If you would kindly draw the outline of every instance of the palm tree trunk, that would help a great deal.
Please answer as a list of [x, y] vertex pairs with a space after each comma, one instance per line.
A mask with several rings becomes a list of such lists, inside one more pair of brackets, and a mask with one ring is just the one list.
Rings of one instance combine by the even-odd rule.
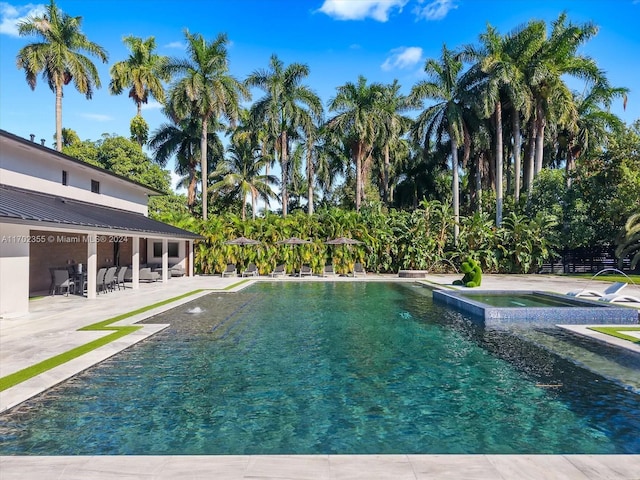
[[61, 80], [56, 80], [56, 83], [58, 83], [55, 88], [55, 105], [56, 127], [56, 150], [61, 152], [63, 147], [62, 128], [62, 106], [63, 88]]
[[280, 148], [281, 154], [282, 184], [281, 189], [282, 203], [282, 207], [283, 217], [286, 217], [288, 212], [288, 163], [287, 140], [287, 135], [286, 131], [283, 131], [280, 136], [281, 150]]
[[196, 177], [196, 173], [194, 168], [190, 168], [189, 175], [189, 181], [187, 193], [187, 203], [190, 210], [192, 210], [195, 203], [197, 181]]
[[501, 226], [503, 211], [503, 150], [502, 127], [502, 115], [501, 102], [497, 100], [495, 111], [496, 135], [495, 143], [496, 153], [496, 169], [495, 173], [496, 193], [496, 226], [499, 227]]
[[207, 207], [208, 205], [208, 197], [207, 188], [208, 176], [207, 153], [207, 142], [208, 120], [203, 118], [202, 122], [201, 145], [200, 143], [201, 155], [201, 172], [202, 194], [202, 212], [203, 220], [206, 221], [208, 217]]
[[312, 150], [310, 144], [307, 149], [307, 170], [308, 192], [308, 214], [309, 216], [313, 215], [314, 211], [314, 193], [313, 188], [314, 172], [314, 168], [312, 156]]
[[362, 167], [361, 169], [362, 161], [362, 143], [358, 142], [357, 146], [356, 157], [356, 182], [355, 195], [356, 211], [359, 212], [361, 204], [361, 197]]
[[526, 183], [527, 193], [529, 195], [531, 195], [534, 175], [535, 153], [536, 137], [537, 131], [535, 127], [535, 121], [530, 121], [527, 157]]
[[536, 131], [535, 154], [535, 177], [542, 170], [543, 160], [544, 134], [546, 123], [541, 103], [539, 103], [537, 107], [536, 116]]
[[452, 166], [452, 172], [453, 176], [452, 185], [452, 203], [454, 214], [454, 242], [457, 246], [459, 234], [459, 184], [458, 161], [458, 152], [457, 143], [454, 136], [451, 131], [451, 144]]
[[517, 204], [519, 201], [520, 193], [521, 161], [521, 148], [522, 138], [520, 130], [520, 124], [519, 113], [514, 108], [513, 115], [513, 127], [513, 139], [514, 143], [513, 147], [514, 165], [514, 199]]
[[256, 218], [256, 202], [257, 192], [256, 192], [252, 190], [251, 193], [252, 215], [252, 219], [255, 220]]
[[383, 199], [385, 204], [389, 206], [389, 181], [390, 159], [390, 148], [388, 143], [386, 143], [384, 149], [384, 156], [383, 179]]

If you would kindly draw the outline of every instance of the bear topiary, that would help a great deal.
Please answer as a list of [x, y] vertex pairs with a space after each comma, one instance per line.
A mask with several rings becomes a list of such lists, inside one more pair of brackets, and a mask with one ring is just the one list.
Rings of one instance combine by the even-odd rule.
[[467, 261], [463, 262], [461, 266], [461, 269], [464, 274], [463, 278], [461, 280], [457, 280], [452, 283], [455, 285], [462, 285], [468, 287], [477, 287], [481, 285], [482, 275], [482, 271], [479, 264], [473, 258], [468, 258]]

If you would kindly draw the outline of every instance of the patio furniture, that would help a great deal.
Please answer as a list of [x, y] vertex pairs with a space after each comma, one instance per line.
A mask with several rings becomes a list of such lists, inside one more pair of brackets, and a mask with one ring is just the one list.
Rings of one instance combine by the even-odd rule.
[[107, 267], [103, 267], [98, 270], [98, 272], [96, 276], [96, 291], [98, 294], [101, 290], [104, 291], [106, 287], [105, 282], [105, 278], [107, 270]]
[[580, 297], [602, 297], [619, 293], [619, 292], [628, 285], [624, 282], [614, 282], [602, 292], [594, 290], [588, 290], [585, 288], [580, 290], [576, 290], [568, 292], [567, 295], [571, 296]]
[[353, 277], [355, 277], [359, 275], [366, 275], [366, 272], [362, 264], [358, 262], [357, 261], [354, 265], [353, 271], [352, 273]]
[[125, 283], [124, 278], [125, 280], [125, 275], [127, 271], [128, 267], [124, 266], [121, 266], [117, 273], [116, 280], [116, 284], [118, 288], [119, 291], [121, 285], [123, 289], [126, 289]]
[[185, 271], [182, 265], [174, 265], [169, 267], [169, 270], [170, 276], [175, 277], [183, 276], [185, 275]]
[[64, 291], [66, 296], [68, 296], [71, 289], [75, 287], [75, 283], [70, 279], [68, 269], [55, 269], [53, 272], [53, 282], [52, 295], [57, 292], [62, 294]]
[[107, 291], [113, 291], [115, 287], [117, 267], [113, 266], [108, 268], [105, 274], [104, 281], [104, 286]]
[[249, 263], [249, 264], [246, 270], [242, 272], [242, 277], [254, 276], [258, 276], [258, 271], [257, 267], [255, 263]]
[[155, 282], [159, 280], [160, 278], [160, 274], [156, 272], [152, 271], [150, 267], [144, 267], [146, 268], [141, 268], [139, 271], [139, 281], [150, 282]]
[[309, 265], [302, 265], [299, 274], [300, 277], [305, 276], [311, 276], [313, 272]]
[[601, 297], [597, 300], [609, 303], [620, 302], [635, 302], [640, 304], [640, 298], [631, 295], [612, 293], [614, 294], [608, 294]]
[[283, 264], [279, 264], [281, 265], [277, 265], [275, 268], [269, 275], [272, 277], [280, 276], [284, 276], [286, 272], [285, 269], [285, 265]]
[[334, 276], [335, 274], [334, 268], [332, 264], [327, 264], [329, 265], [325, 265], [323, 272], [323, 276], [327, 277], [328, 276]]
[[236, 265], [234, 264], [227, 264], [226, 269], [222, 272], [221, 276], [224, 278], [226, 276], [237, 276]]

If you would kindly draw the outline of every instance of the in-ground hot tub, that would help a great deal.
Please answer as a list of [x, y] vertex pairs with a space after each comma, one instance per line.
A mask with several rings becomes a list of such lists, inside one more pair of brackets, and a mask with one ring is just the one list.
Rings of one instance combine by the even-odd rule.
[[639, 313], [636, 309], [615, 304], [583, 299], [545, 292], [534, 291], [433, 290], [433, 301], [444, 303], [483, 320], [486, 326], [496, 326], [521, 323], [546, 325], [565, 324], [638, 324]]

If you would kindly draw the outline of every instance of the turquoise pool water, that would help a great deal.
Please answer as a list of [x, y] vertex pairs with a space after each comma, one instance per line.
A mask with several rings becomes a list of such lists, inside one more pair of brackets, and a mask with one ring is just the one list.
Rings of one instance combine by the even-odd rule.
[[[172, 324], [167, 330], [0, 416], [0, 454], [53, 455], [220, 454], [556, 453], [640, 453], [640, 396], [505, 331], [484, 330], [464, 315], [433, 303], [429, 291], [414, 285], [373, 283], [304, 283], [260, 283], [237, 294], [212, 294], [147, 322]], [[198, 305], [205, 312], [191, 315], [185, 311]]]

